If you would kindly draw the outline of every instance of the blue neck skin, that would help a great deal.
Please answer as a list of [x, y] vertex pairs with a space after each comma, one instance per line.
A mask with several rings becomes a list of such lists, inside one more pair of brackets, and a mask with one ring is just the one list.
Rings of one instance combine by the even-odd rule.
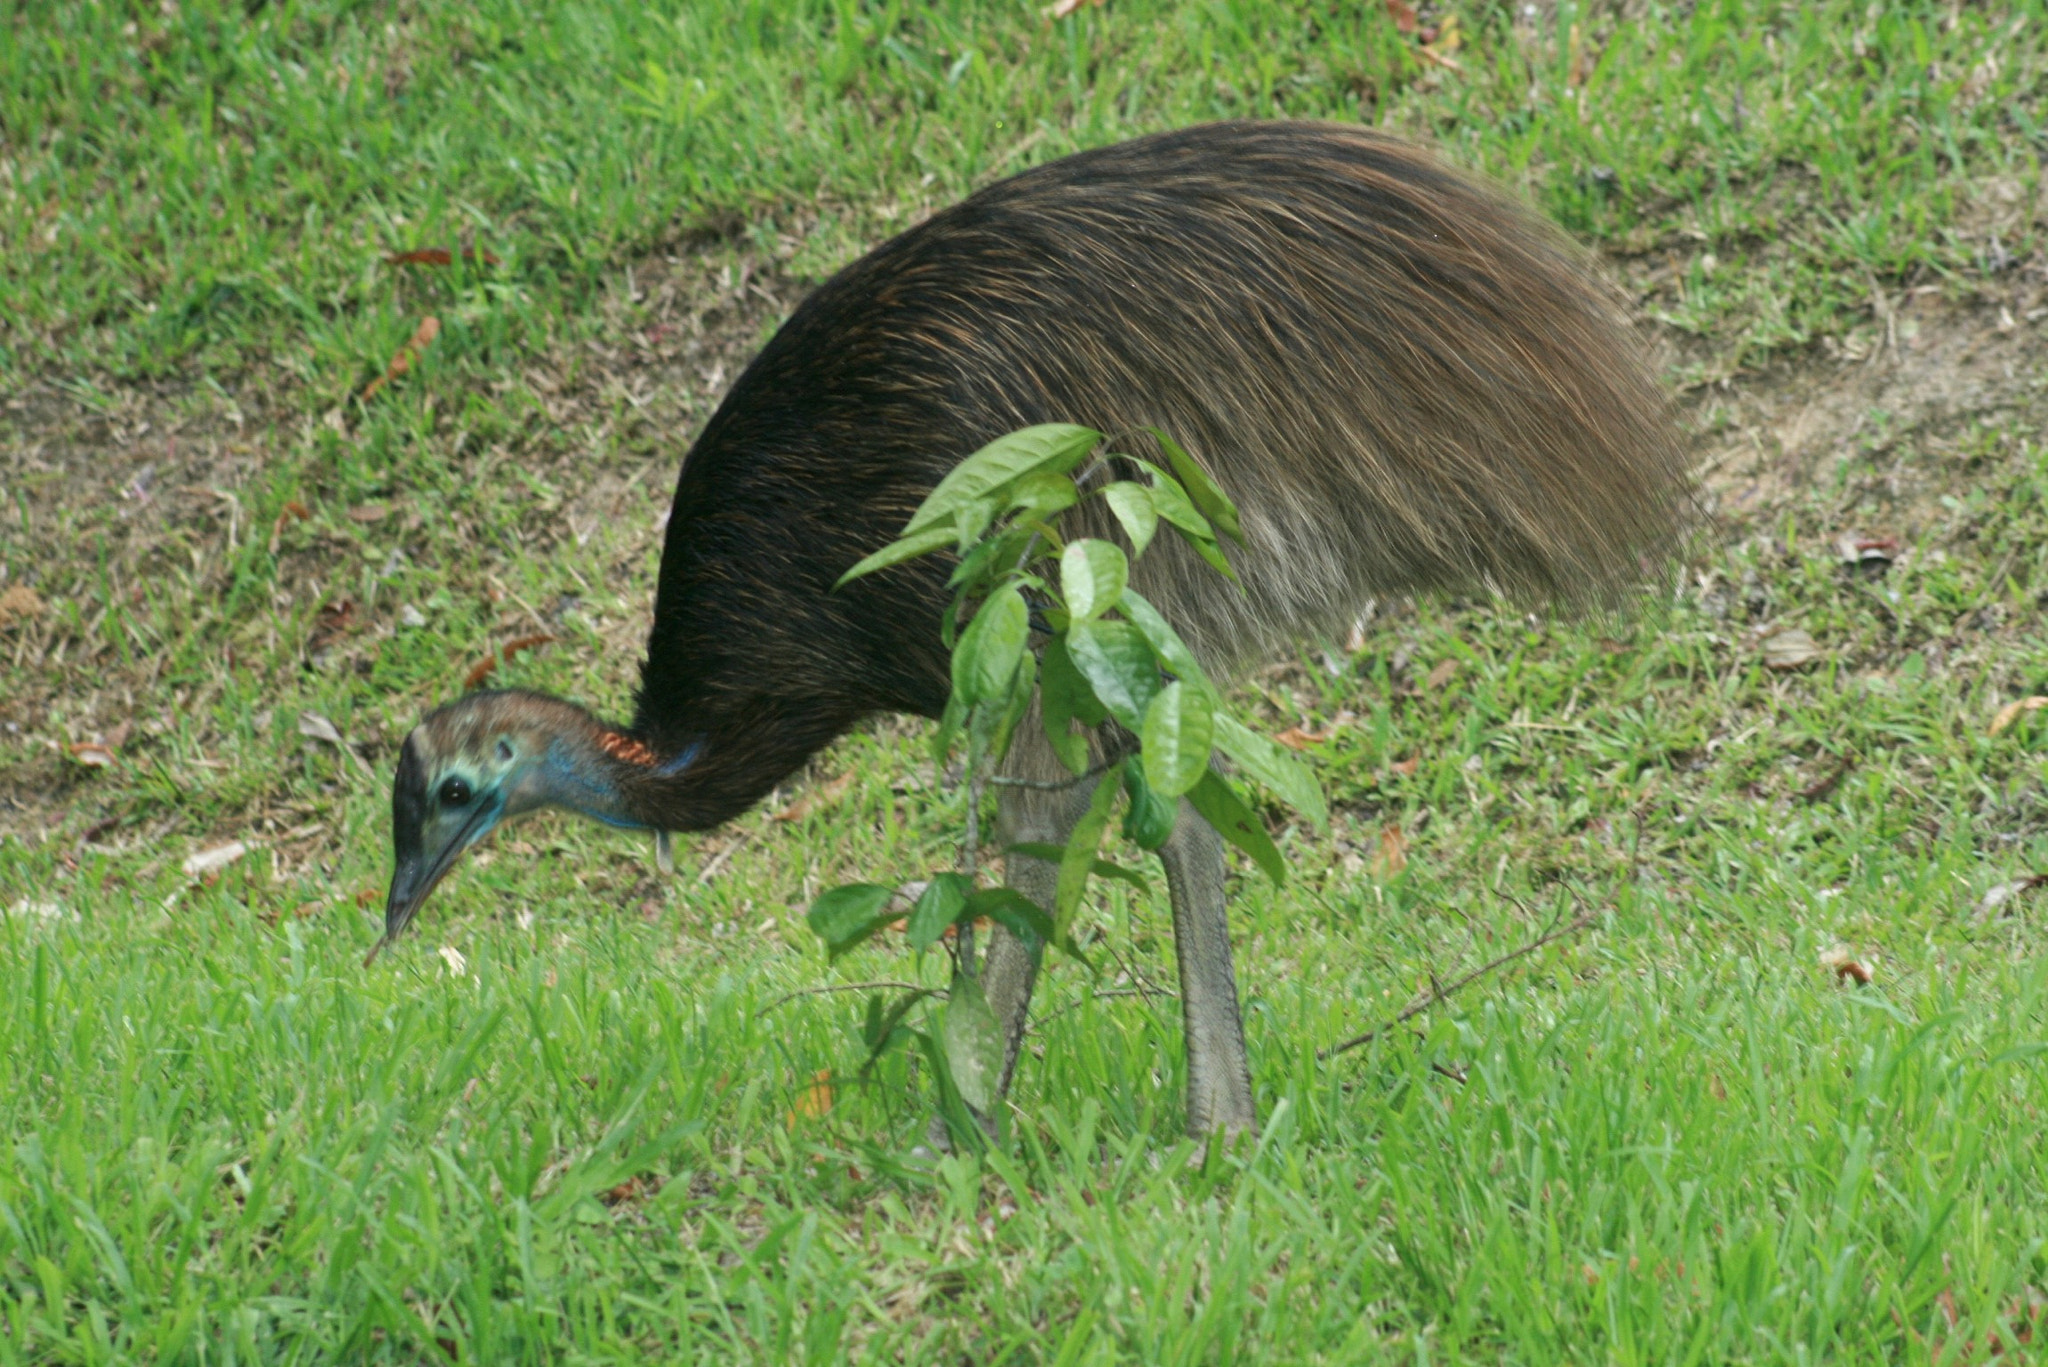
[[604, 758], [589, 749], [580, 749], [558, 739], [550, 740], [538, 766], [541, 804], [567, 808], [618, 829], [643, 830], [649, 827], [630, 812]]
[[[535, 770], [536, 801], [530, 805], [549, 805], [571, 810], [618, 829], [649, 830], [649, 824], [633, 813], [617, 781], [618, 763], [595, 749], [558, 738], [551, 739]], [[678, 776], [699, 756], [701, 745], [693, 742], [649, 772], [655, 777], [664, 779]]]

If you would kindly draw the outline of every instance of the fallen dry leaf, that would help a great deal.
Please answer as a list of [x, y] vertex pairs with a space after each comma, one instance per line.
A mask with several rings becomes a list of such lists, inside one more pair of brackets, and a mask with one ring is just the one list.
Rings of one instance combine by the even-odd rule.
[[1443, 19], [1435, 35], [1416, 51], [1424, 59], [1447, 70], [1462, 71], [1461, 66], [1452, 55], [1458, 50], [1462, 42], [1458, 16], [1453, 13]]
[[303, 503], [297, 500], [288, 500], [275, 521], [267, 549], [271, 555], [276, 556], [280, 548], [282, 534], [288, 522], [295, 519], [301, 521], [310, 519], [311, 515], [310, 509]]
[[2011, 726], [2021, 715], [2048, 707], [2048, 696], [2036, 696], [2028, 697], [2006, 705], [1995, 716], [1988, 729], [1988, 735], [1996, 736]]
[[1766, 665], [1772, 669], [1783, 670], [1796, 669], [1821, 658], [1824, 653], [1811, 634], [1802, 629], [1795, 628], [1778, 632], [1763, 641], [1761, 647]]
[[[384, 258], [387, 265], [426, 265], [444, 267], [452, 265], [456, 255], [447, 249], [429, 248], [391, 253]], [[464, 248], [460, 254], [462, 260], [469, 264], [481, 263], [494, 266], [499, 264], [499, 258], [490, 252], [472, 248]]]
[[345, 598], [323, 605], [317, 610], [313, 627], [307, 642], [307, 654], [315, 654], [332, 644], [334, 640], [354, 629], [356, 622], [356, 610], [352, 599]]
[[1583, 24], [1575, 22], [1571, 25], [1568, 35], [1568, 58], [1566, 83], [1568, 88], [1576, 90], [1584, 85], [1589, 67], [1588, 53]]
[[1900, 542], [1894, 537], [1865, 537], [1852, 533], [1846, 533], [1837, 538], [1834, 544], [1838, 555], [1844, 562], [1852, 565], [1881, 567], [1890, 565], [1899, 555]]
[[832, 1069], [818, 1070], [787, 1115], [787, 1123], [793, 1129], [800, 1120], [819, 1118], [829, 1112], [834, 1102], [834, 1094], [832, 1084]]
[[1416, 9], [1404, 0], [1385, 0], [1385, 7], [1398, 32], [1404, 35], [1414, 34], [1418, 27], [1418, 17]]
[[374, 784], [376, 776], [366, 761], [348, 744], [345, 736], [330, 720], [319, 714], [309, 711], [301, 713], [298, 730], [301, 735], [336, 747]]
[[113, 747], [101, 742], [80, 742], [69, 745], [67, 752], [74, 762], [87, 767], [110, 767], [114, 761]]
[[509, 664], [517, 653], [532, 649], [555, 640], [553, 636], [545, 634], [536, 634], [518, 638], [508, 642], [498, 651], [488, 654], [469, 671], [464, 680], [464, 690], [473, 690], [481, 686], [502, 662]]
[[182, 871], [186, 876], [196, 878], [217, 871], [242, 858], [248, 853], [248, 846], [242, 841], [231, 841], [224, 844], [203, 849], [190, 856], [183, 862]]
[[412, 337], [396, 354], [383, 374], [370, 382], [360, 396], [360, 401], [366, 403], [383, 387], [407, 373], [418, 356], [438, 335], [440, 323], [437, 317], [429, 315], [422, 322]]
[[353, 521], [366, 524], [381, 521], [390, 514], [391, 510], [388, 504], [380, 503], [368, 503], [348, 510], [347, 516]]
[[1276, 742], [1298, 751], [1309, 745], [1327, 740], [1356, 720], [1355, 713], [1349, 710], [1341, 710], [1319, 730], [1314, 730], [1302, 725], [1296, 725], [1274, 736]]
[[508, 642], [501, 648], [499, 655], [502, 661], [509, 664], [516, 654], [553, 642], [556, 638], [548, 634], [535, 634], [517, 638]]
[[45, 602], [37, 592], [26, 585], [15, 584], [0, 594], [0, 629], [21, 621], [26, 621], [41, 615], [45, 609]]
[[1412, 776], [1417, 772], [1420, 762], [1419, 754], [1394, 763], [1390, 766], [1393, 771], [1404, 776]]
[[1858, 959], [1846, 947], [1838, 946], [1823, 953], [1820, 957], [1821, 965], [1833, 969], [1839, 981], [1853, 979], [1858, 985], [1867, 985], [1872, 982], [1874, 975], [1873, 969], [1868, 963]]
[[1049, 20], [1063, 19], [1085, 7], [1101, 7], [1107, 0], [1055, 0], [1055, 3], [1045, 7], [1041, 10], [1042, 15]]
[[837, 802], [851, 786], [854, 774], [850, 771], [826, 783], [813, 787], [781, 811], [775, 814], [774, 820], [789, 822], [800, 820]]
[[2036, 874], [1999, 884], [1987, 890], [1978, 904], [1977, 920], [1981, 922], [1990, 920], [2003, 906], [2019, 895], [2044, 884], [2048, 884], [2048, 875]]
[[1458, 671], [1458, 662], [1453, 659], [1447, 659], [1434, 666], [1426, 677], [1425, 686], [1431, 690], [1441, 690]]
[[1406, 842], [1405, 836], [1400, 826], [1391, 824], [1384, 827], [1379, 834], [1377, 852], [1367, 865], [1368, 869], [1376, 879], [1384, 880], [1402, 872], [1407, 865]]
[[652, 1174], [640, 1174], [632, 1177], [600, 1193], [597, 1198], [603, 1204], [608, 1207], [635, 1201], [657, 1194], [663, 1185], [662, 1178]]

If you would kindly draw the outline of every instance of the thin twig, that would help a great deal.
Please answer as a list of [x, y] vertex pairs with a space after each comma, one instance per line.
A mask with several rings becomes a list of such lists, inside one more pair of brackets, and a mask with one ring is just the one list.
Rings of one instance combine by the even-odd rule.
[[[1031, 1026], [1029, 1033], [1035, 1033], [1060, 1017], [1078, 1008], [1086, 1002], [1128, 997], [1143, 997], [1149, 1002], [1152, 993], [1141, 987], [1111, 989], [1086, 994], [1042, 1017]], [[1168, 991], [1161, 995], [1177, 1000], [1179, 994]]]
[[1520, 948], [1498, 957], [1445, 985], [1435, 984], [1425, 997], [1375, 1028], [1318, 1052], [1317, 1059], [1322, 1061], [1371, 1041], [1380, 1035], [1429, 1009], [1476, 980], [1549, 944], [1596, 924], [1599, 913], [1589, 911], [1559, 929], [1548, 932]]
[[1050, 781], [1035, 781], [999, 775], [987, 779], [989, 783], [999, 786], [1051, 792], [1063, 791], [1100, 776], [1115, 764], [1122, 761], [1120, 759], [1105, 762], [1090, 769], [1081, 775], [1062, 780]]
[[944, 1000], [947, 995], [946, 991], [906, 982], [890, 980], [879, 980], [854, 983], [824, 985], [795, 990], [784, 994], [757, 1010], [756, 1017], [761, 1017], [789, 1002], [802, 997], [875, 989], [896, 989], [922, 992]]
[[1136, 986], [1136, 990], [1144, 996], [1159, 995], [1178, 997], [1174, 993], [1151, 982], [1133, 961], [1125, 958], [1112, 943], [1105, 939], [1100, 942], [1105, 950], [1123, 970], [1125, 974]]
[[750, 839], [753, 832], [751, 827], [743, 830], [714, 856], [704, 867], [698, 877], [699, 884], [708, 884], [717, 874], [737, 850]]
[[[975, 769], [968, 777], [967, 824], [962, 847], [961, 871], [971, 888], [977, 884], [981, 805], [987, 779], [972, 764], [972, 748], [970, 744], [970, 766]], [[972, 919], [965, 919], [957, 924], [954, 940], [955, 962], [960, 972], [967, 977], [976, 977], [975, 938]]]

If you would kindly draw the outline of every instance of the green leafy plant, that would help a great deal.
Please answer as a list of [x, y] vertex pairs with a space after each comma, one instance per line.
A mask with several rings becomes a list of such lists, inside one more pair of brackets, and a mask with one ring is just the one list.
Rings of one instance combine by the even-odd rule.
[[[1131, 585], [1131, 567], [1166, 526], [1219, 573], [1236, 580], [1221, 541], [1244, 542], [1236, 508], [1225, 493], [1170, 435], [1152, 431], [1168, 467], [1107, 451], [1105, 435], [1087, 427], [1049, 423], [1007, 434], [967, 458], [936, 487], [893, 541], [848, 570], [839, 585], [922, 555], [950, 552], [957, 557], [943, 630], [951, 652], [951, 697], [932, 744], [942, 767], [963, 744], [966, 826], [957, 868], [930, 874], [914, 897], [877, 883], [836, 886], [816, 899], [807, 918], [834, 960], [900, 919], [913, 953], [944, 944], [954, 965], [937, 1035], [906, 1025], [911, 1008], [933, 993], [914, 989], [889, 1006], [878, 996], [867, 1007], [865, 1072], [894, 1044], [922, 1046], [941, 1079], [942, 1105], [956, 1121], [958, 1101], [985, 1115], [995, 1100], [1005, 1046], [976, 976], [973, 927], [983, 917], [1038, 945], [1052, 944], [1087, 963], [1072, 926], [1091, 879], [1104, 876], [1146, 888], [1139, 872], [1101, 856], [1110, 828], [1142, 850], [1158, 850], [1172, 836], [1181, 798], [1274, 880], [1284, 880], [1285, 863], [1253, 809], [1218, 768], [1218, 756], [1321, 827], [1328, 819], [1320, 789], [1302, 763], [1240, 722], [1171, 623]], [[1090, 802], [1065, 847], [1024, 844], [1012, 850], [1058, 865], [1054, 905], [1043, 907], [1013, 888], [980, 886], [981, 806], [1013, 742], [1035, 696], [1047, 739], [1077, 785], [1092, 785]], [[1061, 531], [1074, 511], [1093, 498], [1105, 504], [1131, 546]], [[1119, 758], [1094, 763], [1089, 733], [1111, 726], [1124, 733], [1103, 749]]]

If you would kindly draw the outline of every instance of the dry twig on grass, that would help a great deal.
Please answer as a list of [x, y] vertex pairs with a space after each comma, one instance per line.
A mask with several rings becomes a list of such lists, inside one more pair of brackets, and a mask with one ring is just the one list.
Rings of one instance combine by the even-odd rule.
[[1361, 1046], [1437, 1004], [1476, 980], [1547, 945], [1568, 937], [1594, 924], [1598, 918], [1598, 912], [1589, 912], [1517, 949], [1494, 959], [1447, 984], [1432, 983], [1432, 990], [1421, 999], [1390, 1019], [1372, 1029], [1317, 1052], [1318, 1061], [1323, 1061], [1354, 1048]]

